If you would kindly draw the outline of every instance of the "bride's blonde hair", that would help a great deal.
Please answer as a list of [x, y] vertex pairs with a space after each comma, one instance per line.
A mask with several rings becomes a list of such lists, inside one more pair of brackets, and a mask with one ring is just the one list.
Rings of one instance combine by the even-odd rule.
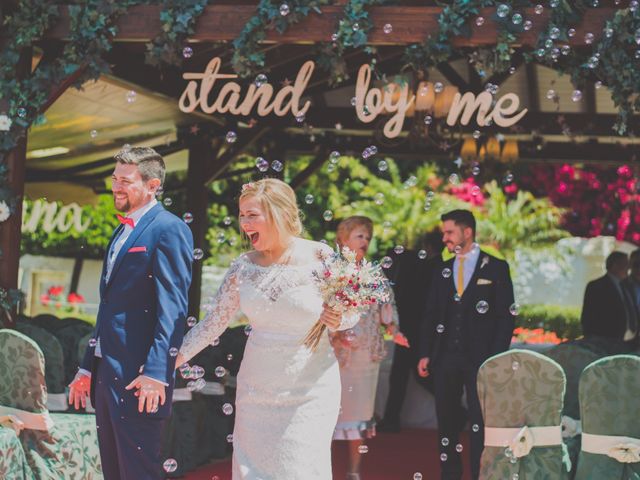
[[261, 204], [265, 211], [268, 220], [274, 224], [278, 235], [281, 240], [286, 234], [296, 236], [300, 236], [303, 230], [302, 223], [295, 193], [293, 189], [286, 183], [280, 180], [271, 178], [267, 178], [248, 183], [243, 185], [239, 201], [251, 197], [256, 198]]

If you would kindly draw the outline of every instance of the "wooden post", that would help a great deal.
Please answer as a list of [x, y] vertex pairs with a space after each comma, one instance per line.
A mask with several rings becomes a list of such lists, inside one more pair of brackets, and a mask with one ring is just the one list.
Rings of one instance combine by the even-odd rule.
[[[190, 139], [187, 180], [186, 186], [187, 190], [186, 210], [193, 215], [193, 220], [190, 225], [194, 240], [194, 248], [205, 249], [206, 244], [208, 197], [208, 188], [205, 183], [207, 166], [214, 159], [215, 155], [208, 136], [204, 135], [194, 139]], [[199, 317], [200, 304], [201, 300], [202, 268], [203, 260], [194, 260], [192, 280], [189, 296], [189, 315]]]
[[[15, 211], [8, 220], [0, 224], [0, 287], [7, 289], [18, 289], [18, 273], [20, 253], [22, 214], [22, 201], [24, 190], [27, 137], [26, 130], [23, 137], [18, 142], [16, 147], [7, 154], [5, 161], [8, 168], [8, 180], [10, 189], [17, 198]], [[16, 68], [16, 78], [22, 78], [30, 73], [31, 65], [31, 48], [23, 50]], [[15, 307], [8, 317], [7, 327], [13, 327], [17, 311]]]

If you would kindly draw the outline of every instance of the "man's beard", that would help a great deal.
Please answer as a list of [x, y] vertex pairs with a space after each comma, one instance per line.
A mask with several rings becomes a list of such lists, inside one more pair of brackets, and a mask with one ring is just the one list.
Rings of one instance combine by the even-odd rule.
[[122, 212], [126, 212], [130, 210], [130, 203], [128, 199], [127, 199], [122, 207], [123, 208], [118, 208], [116, 199], [114, 197], [114, 206], [118, 211]]

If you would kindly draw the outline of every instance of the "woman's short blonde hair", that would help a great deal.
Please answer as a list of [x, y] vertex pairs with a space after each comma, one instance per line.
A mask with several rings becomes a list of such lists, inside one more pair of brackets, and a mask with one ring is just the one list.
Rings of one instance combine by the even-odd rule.
[[300, 236], [303, 230], [299, 208], [294, 190], [286, 183], [280, 180], [271, 178], [266, 178], [255, 182], [251, 182], [243, 185], [239, 201], [243, 200], [250, 197], [257, 199], [265, 211], [268, 220], [274, 224], [279, 238], [283, 238], [286, 235]]
[[365, 227], [371, 237], [373, 234], [373, 221], [369, 217], [363, 216], [351, 216], [341, 221], [338, 225], [336, 232], [337, 241], [341, 245], [343, 245], [353, 230], [359, 227]]

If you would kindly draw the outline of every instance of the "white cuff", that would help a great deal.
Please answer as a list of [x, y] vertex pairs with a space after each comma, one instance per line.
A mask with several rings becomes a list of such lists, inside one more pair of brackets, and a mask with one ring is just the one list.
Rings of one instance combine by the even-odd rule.
[[145, 375], [140, 375], [142, 376], [153, 381], [157, 383], [159, 383], [167, 387], [169, 386], [169, 384], [161, 381], [149, 376]]

